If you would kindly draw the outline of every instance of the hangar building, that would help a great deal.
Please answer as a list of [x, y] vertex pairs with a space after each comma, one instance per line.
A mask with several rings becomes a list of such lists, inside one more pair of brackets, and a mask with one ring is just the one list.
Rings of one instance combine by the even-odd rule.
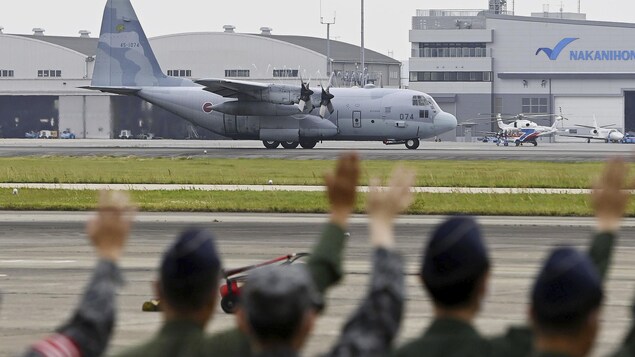
[[[563, 124], [571, 127], [575, 123], [591, 125], [595, 116], [599, 125], [615, 124], [620, 130], [635, 131], [635, 24], [610, 22], [587, 21], [585, 14], [562, 12], [552, 13], [547, 10], [527, 16], [515, 16], [507, 10], [503, 0], [491, 0], [487, 10], [418, 10], [412, 21], [412, 29], [409, 36], [413, 51], [409, 60], [409, 88], [430, 93], [445, 110], [456, 115], [460, 122], [468, 121], [482, 113], [562, 113], [571, 120]], [[475, 130], [492, 130], [487, 122], [478, 126]], [[463, 136], [467, 128], [459, 126], [456, 136]], [[534, 121], [544, 125], [550, 125], [550, 119]]]
[[[0, 137], [24, 137], [26, 132], [45, 130], [57, 131], [69, 129], [79, 138], [115, 138], [123, 130], [131, 130], [134, 135], [150, 133], [167, 138], [201, 137], [210, 138], [217, 136], [204, 129], [192, 127], [187, 121], [150, 104], [133, 97], [117, 96], [79, 89], [90, 84], [95, 61], [98, 39], [91, 37], [89, 31], [81, 31], [78, 37], [45, 36], [44, 29], [35, 28], [32, 35], [4, 34], [0, 29]], [[195, 78], [226, 78], [278, 83], [297, 83], [300, 87], [300, 77], [313, 79], [312, 84], [328, 80], [327, 69], [326, 40], [312, 37], [272, 35], [270, 28], [261, 28], [262, 34], [237, 34], [233, 26], [227, 25], [224, 32], [188, 33], [163, 36], [149, 39], [165, 75]], [[361, 70], [358, 64], [360, 47], [337, 41], [331, 41], [331, 57], [335, 86], [350, 86], [359, 83]], [[380, 86], [396, 87], [400, 85], [400, 62], [371, 50], [366, 50], [368, 80]]]

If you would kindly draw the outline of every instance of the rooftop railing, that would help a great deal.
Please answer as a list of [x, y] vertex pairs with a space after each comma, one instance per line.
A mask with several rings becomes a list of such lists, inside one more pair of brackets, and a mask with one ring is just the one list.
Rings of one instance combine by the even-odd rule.
[[491, 10], [475, 9], [427, 9], [429, 10], [418, 9], [415, 16], [422, 17], [473, 17], [477, 16], [481, 13], [496, 13], [504, 15], [513, 15], [513, 11], [503, 11], [495, 12]]

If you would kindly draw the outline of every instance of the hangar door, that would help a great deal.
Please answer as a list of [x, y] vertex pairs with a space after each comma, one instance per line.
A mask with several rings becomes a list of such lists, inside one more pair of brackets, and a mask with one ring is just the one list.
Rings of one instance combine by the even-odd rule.
[[624, 97], [555, 97], [554, 106], [555, 113], [559, 113], [561, 108], [564, 115], [571, 120], [563, 122], [565, 127], [572, 127], [576, 124], [593, 125], [594, 114], [597, 120], [599, 126], [614, 124], [617, 129], [623, 130], [624, 126]]

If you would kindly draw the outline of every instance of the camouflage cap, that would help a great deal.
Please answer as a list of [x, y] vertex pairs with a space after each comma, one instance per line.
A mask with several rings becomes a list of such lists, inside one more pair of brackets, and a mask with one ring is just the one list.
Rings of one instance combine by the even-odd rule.
[[245, 312], [256, 335], [262, 339], [272, 339], [283, 340], [291, 337], [306, 313], [311, 310], [319, 311], [323, 306], [323, 302], [305, 265], [301, 264], [261, 268], [256, 270], [248, 275], [247, 280], [241, 294], [241, 306]]

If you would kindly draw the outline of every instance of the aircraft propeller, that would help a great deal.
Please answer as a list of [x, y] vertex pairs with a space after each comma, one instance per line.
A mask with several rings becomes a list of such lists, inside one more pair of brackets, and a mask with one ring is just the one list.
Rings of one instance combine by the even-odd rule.
[[330, 93], [330, 89], [332, 85], [333, 73], [331, 74], [328, 85], [325, 90], [321, 82], [322, 90], [321, 97], [320, 110], [319, 114], [321, 118], [325, 118], [327, 109], [330, 115], [334, 112], [334, 108], [331, 101], [335, 96]]
[[[311, 103], [311, 100], [311, 96], [315, 93], [309, 87], [309, 82], [305, 82], [301, 78], [301, 83], [300, 100], [298, 104], [298, 107], [301, 112], [304, 112], [304, 110], [307, 106], [307, 103]], [[311, 104], [311, 110], [313, 106], [312, 104]]]

